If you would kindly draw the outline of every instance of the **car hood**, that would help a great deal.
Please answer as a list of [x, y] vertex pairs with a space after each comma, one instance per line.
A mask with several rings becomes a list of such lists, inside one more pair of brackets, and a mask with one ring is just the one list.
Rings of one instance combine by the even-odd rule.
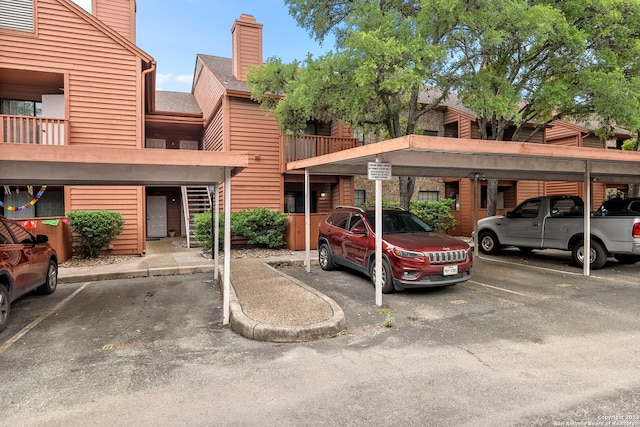
[[440, 251], [448, 248], [449, 250], [462, 249], [466, 250], [470, 246], [465, 242], [445, 234], [430, 232], [412, 233], [384, 234], [384, 240], [389, 244], [410, 250], [419, 251]]
[[485, 224], [493, 223], [496, 221], [506, 218], [506, 215], [495, 215], [497, 216], [492, 216], [483, 218], [478, 220], [478, 224], [479, 226]]

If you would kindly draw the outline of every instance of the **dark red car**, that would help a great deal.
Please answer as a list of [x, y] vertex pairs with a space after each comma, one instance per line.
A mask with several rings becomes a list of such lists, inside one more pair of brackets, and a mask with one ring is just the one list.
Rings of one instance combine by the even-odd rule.
[[19, 297], [35, 289], [44, 294], [51, 294], [57, 289], [58, 265], [56, 251], [50, 246], [46, 235], [39, 235], [35, 236], [23, 227], [10, 219], [0, 216], [0, 332], [6, 328], [10, 313], [10, 304]]
[[[412, 213], [399, 209], [384, 209], [382, 215], [383, 230], [382, 241], [383, 260], [382, 273], [382, 291], [387, 293], [408, 288], [435, 287], [452, 285], [469, 279], [472, 265], [472, 254], [469, 246], [466, 242], [444, 234], [438, 233]], [[375, 226], [374, 211], [353, 207], [339, 207], [329, 212], [319, 226], [318, 252], [320, 265], [323, 270], [332, 270], [337, 264], [365, 273], [375, 285]]]

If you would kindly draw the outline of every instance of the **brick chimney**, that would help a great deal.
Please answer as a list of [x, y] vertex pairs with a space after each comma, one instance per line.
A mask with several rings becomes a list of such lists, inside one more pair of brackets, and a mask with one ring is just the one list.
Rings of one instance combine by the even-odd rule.
[[257, 24], [255, 18], [251, 15], [243, 14], [235, 22], [232, 28], [232, 52], [233, 74], [238, 81], [246, 81], [247, 71], [248, 67], [262, 65], [262, 24]]

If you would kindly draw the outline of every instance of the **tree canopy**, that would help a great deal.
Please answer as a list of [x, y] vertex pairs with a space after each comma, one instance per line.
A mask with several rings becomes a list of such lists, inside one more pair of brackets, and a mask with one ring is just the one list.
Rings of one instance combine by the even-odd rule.
[[[305, 128], [307, 120], [338, 121], [392, 138], [414, 133], [419, 119], [454, 91], [461, 103], [477, 115], [480, 135], [485, 139], [503, 139], [507, 126], [515, 127], [512, 140], [527, 141], [532, 135], [523, 131], [525, 122], [538, 124], [533, 132], [538, 132], [555, 119], [595, 119], [601, 123], [603, 136], [612, 126], [622, 126], [638, 131], [640, 127], [639, 67], [640, 39], [640, 2], [624, 0], [354, 0], [285, 0], [291, 15], [316, 39], [322, 41], [331, 33], [335, 36], [335, 49], [317, 58], [309, 56], [301, 62], [286, 64], [271, 57], [262, 68], [252, 70], [248, 80], [253, 98], [274, 115], [283, 130], [298, 132]], [[407, 208], [413, 191], [413, 178], [400, 179], [401, 206]]]

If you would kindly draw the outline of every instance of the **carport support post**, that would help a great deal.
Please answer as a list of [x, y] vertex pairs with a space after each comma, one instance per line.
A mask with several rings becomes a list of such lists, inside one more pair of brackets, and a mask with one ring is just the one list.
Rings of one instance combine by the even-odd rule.
[[[375, 285], [375, 304], [378, 306], [382, 306], [382, 235], [383, 231], [382, 222], [382, 180], [376, 178], [375, 183], [375, 274], [376, 278]], [[376, 157], [376, 162], [380, 161], [378, 157]]]
[[213, 237], [213, 247], [212, 258], [214, 262], [214, 280], [217, 284], [219, 281], [219, 216], [219, 182], [214, 187], [214, 209], [212, 217], [213, 225], [212, 229]]
[[305, 260], [306, 272], [310, 273], [311, 269], [310, 252], [310, 176], [309, 169], [305, 167], [305, 179], [304, 183], [305, 203]]
[[231, 198], [231, 168], [225, 167], [224, 178], [224, 252], [223, 285], [223, 325], [229, 324], [230, 312], [230, 271], [231, 249], [231, 206], [230, 202]]
[[585, 176], [584, 187], [585, 191], [584, 222], [584, 240], [583, 276], [590, 276], [591, 241], [591, 236], [590, 232], [591, 226], [591, 164], [589, 161], [585, 161]]
[[478, 224], [478, 183], [479, 173], [474, 174], [473, 197], [473, 212], [474, 230], [473, 234], [474, 252], [474, 257], [479, 257], [479, 247]]

